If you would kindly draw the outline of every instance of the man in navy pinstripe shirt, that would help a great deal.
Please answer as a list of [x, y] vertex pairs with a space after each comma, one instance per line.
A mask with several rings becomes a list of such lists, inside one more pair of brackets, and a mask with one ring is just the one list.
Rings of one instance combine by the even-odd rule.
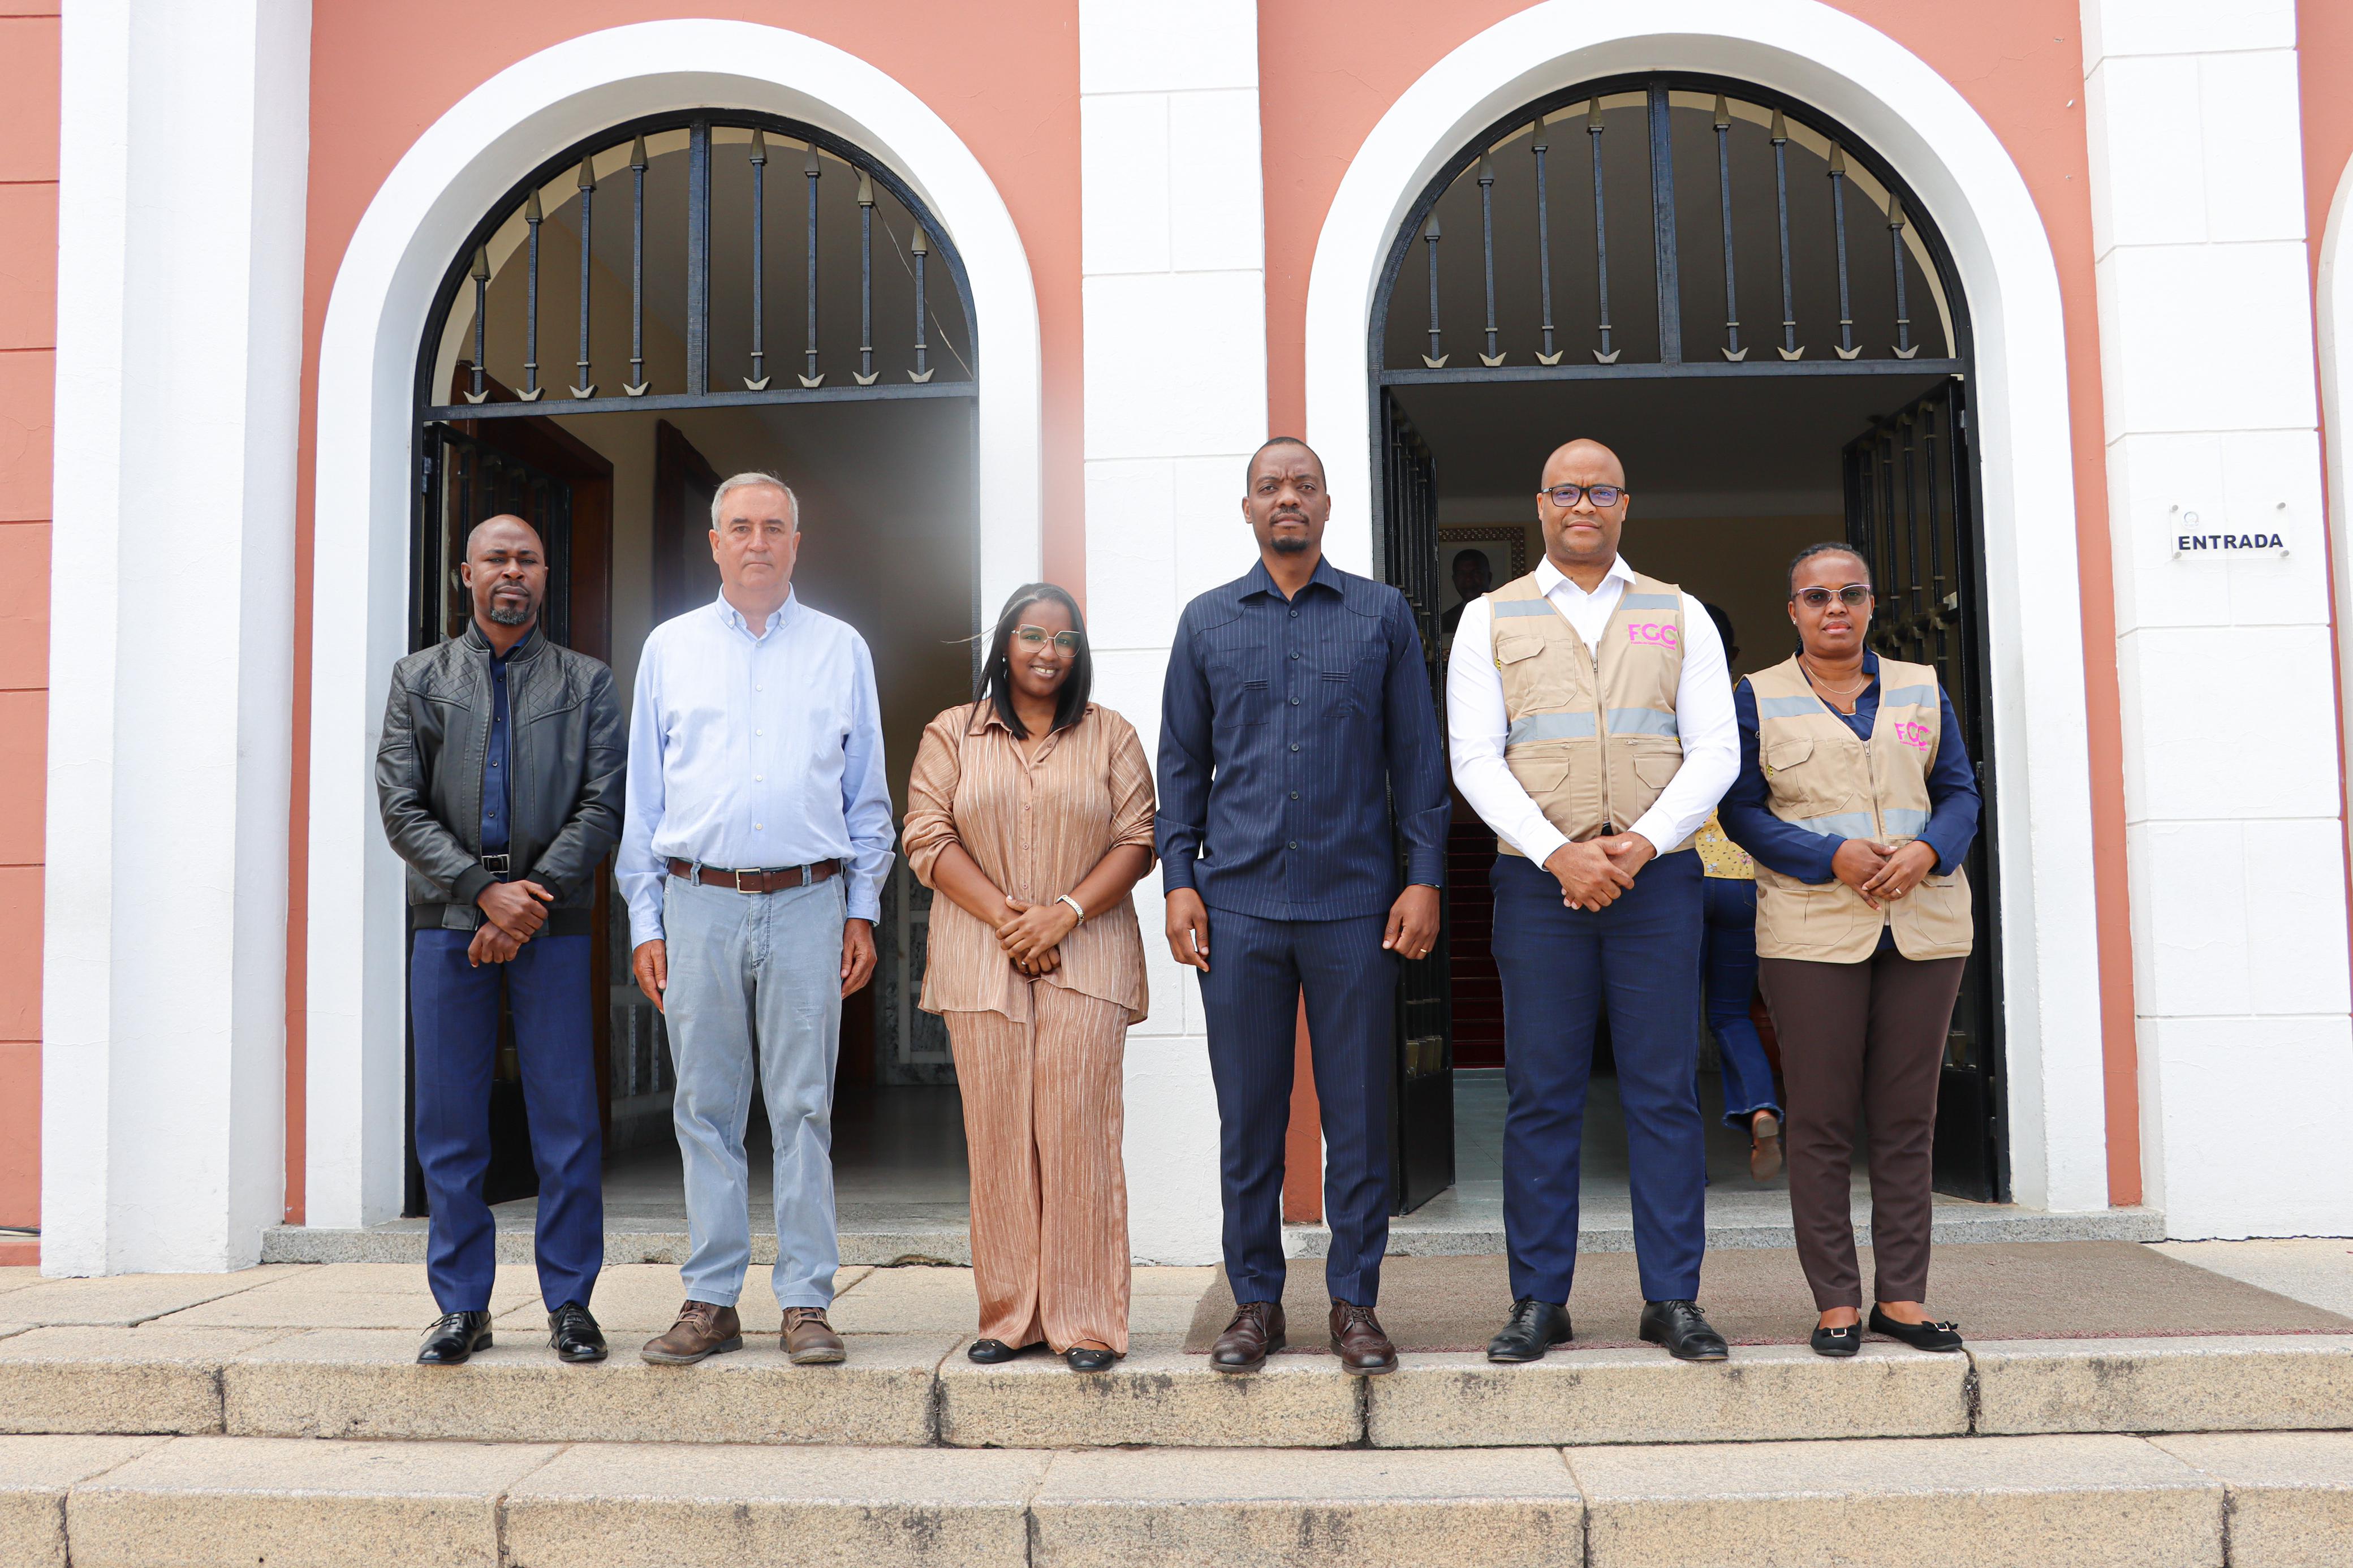
[[[1241, 508], [1259, 542], [1261, 561], [1246, 576], [1195, 598], [1181, 616], [1163, 691], [1157, 826], [1171, 952], [1198, 972], [1220, 1117], [1225, 1262], [1239, 1310], [1210, 1357], [1219, 1372], [1255, 1372], [1285, 1340], [1280, 1210], [1297, 1013], [1303, 990], [1324, 1138], [1331, 1346], [1352, 1373], [1392, 1372], [1398, 1359], [1374, 1312], [1387, 1235], [1388, 1101], [1398, 957], [1425, 957], [1438, 937], [1444, 843], [1451, 808], [1433, 697], [1413, 616], [1398, 590], [1337, 570], [1319, 549], [1331, 505], [1320, 460], [1302, 441], [1277, 437], [1252, 457]], [[1408, 850], [1401, 891], [1394, 844], [1401, 836]]]

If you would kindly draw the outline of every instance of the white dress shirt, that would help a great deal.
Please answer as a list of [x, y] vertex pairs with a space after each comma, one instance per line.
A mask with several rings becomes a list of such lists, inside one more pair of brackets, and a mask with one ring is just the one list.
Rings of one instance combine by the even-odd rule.
[[623, 833], [616, 875], [628, 904], [632, 945], [663, 938], [663, 888], [670, 858], [736, 870], [778, 868], [835, 858], [845, 862], [848, 917], [876, 920], [881, 885], [893, 860], [894, 835], [871, 656], [860, 635], [845, 623], [787, 599], [757, 637], [723, 594], [715, 604], [691, 610], [656, 627], [644, 646], [636, 679]]
[[[1506, 710], [1501, 675], [1493, 659], [1491, 602], [1483, 595], [1465, 605], [1451, 647], [1447, 692], [1451, 757], [1455, 784], [1475, 811], [1498, 835], [1539, 866], [1566, 841], [1505, 765]], [[1683, 650], [1676, 699], [1676, 723], [1683, 752], [1682, 766], [1651, 808], [1624, 830], [1639, 834], [1662, 853], [1683, 843], [1699, 828], [1738, 774], [1738, 738], [1725, 649], [1715, 622], [1697, 598], [1683, 594]], [[1620, 556], [1597, 590], [1588, 594], [1546, 558], [1535, 574], [1545, 597], [1597, 654], [1599, 642], [1634, 573]]]

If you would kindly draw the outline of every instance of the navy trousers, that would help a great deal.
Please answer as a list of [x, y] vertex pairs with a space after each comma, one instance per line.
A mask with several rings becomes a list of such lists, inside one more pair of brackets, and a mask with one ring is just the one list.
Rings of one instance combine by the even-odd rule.
[[1704, 891], [1705, 918], [1703, 956], [1706, 995], [1705, 1016], [1720, 1052], [1724, 1124], [1747, 1133], [1755, 1112], [1767, 1110], [1780, 1116], [1771, 1064], [1750, 1013], [1760, 967], [1756, 947], [1756, 883], [1746, 879], [1704, 878]]
[[1634, 887], [1599, 912], [1567, 909], [1556, 879], [1519, 856], [1498, 856], [1492, 876], [1496, 905], [1492, 948], [1501, 975], [1505, 1012], [1507, 1109], [1504, 1144], [1504, 1216], [1514, 1296], [1566, 1304], [1576, 1264], [1581, 1141], [1597, 1023], [1606, 1007], [1630, 1148], [1632, 1214], [1641, 1289], [1646, 1300], [1696, 1300], [1704, 1241], [1704, 1126], [1694, 1096], [1704, 876], [1695, 852], [1658, 857], [1637, 874]]
[[1303, 989], [1324, 1142], [1324, 1214], [1332, 1237], [1325, 1272], [1332, 1299], [1375, 1307], [1388, 1232], [1389, 1081], [1392, 1068], [1396, 958], [1382, 947], [1387, 915], [1311, 921], [1271, 921], [1224, 910], [1209, 910], [1210, 971], [1200, 978], [1209, 1057], [1220, 1116], [1224, 1258], [1237, 1301], [1281, 1301], [1285, 1279], [1281, 1207], [1299, 1008]]
[[540, 934], [507, 963], [470, 966], [466, 958], [472, 932], [433, 929], [414, 933], [410, 991], [415, 1063], [416, 1143], [429, 1206], [428, 1280], [442, 1312], [488, 1310], [494, 1278], [494, 1223], [481, 1193], [490, 1156], [490, 1103], [502, 990], [512, 1007], [533, 1160], [540, 1182], [534, 1255], [543, 1300], [550, 1311], [568, 1301], [587, 1305], [603, 1258], [600, 1120], [593, 1051], [590, 936]]

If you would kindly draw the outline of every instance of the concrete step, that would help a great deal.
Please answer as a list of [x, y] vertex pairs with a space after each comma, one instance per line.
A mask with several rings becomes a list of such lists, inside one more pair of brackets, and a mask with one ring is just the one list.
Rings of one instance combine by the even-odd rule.
[[[2143, 1206], [2061, 1215], [1940, 1197], [1934, 1213], [1933, 1239], [1937, 1246], [1986, 1242], [2115, 1240], [2156, 1243], [2167, 1234], [2163, 1212]], [[874, 1213], [842, 1212], [839, 1233], [842, 1261], [850, 1265], [971, 1264], [969, 1233], [962, 1214], [929, 1214], [954, 1205], [874, 1205]], [[352, 1229], [279, 1225], [264, 1233], [261, 1260], [264, 1264], [424, 1263], [427, 1221], [409, 1217]], [[1496, 1194], [1448, 1193], [1410, 1215], [1392, 1218], [1387, 1254], [1391, 1257], [1498, 1255], [1505, 1250], [1499, 1184], [1497, 1189]], [[1708, 1249], [1793, 1247], [1786, 1193], [1769, 1188], [1710, 1200]], [[605, 1237], [607, 1266], [683, 1263], [690, 1243], [681, 1208], [670, 1217], [608, 1216]], [[1634, 1251], [1630, 1206], [1604, 1199], [1589, 1204], [1580, 1216], [1579, 1250], [1594, 1252]], [[527, 1203], [495, 1209], [497, 1260], [510, 1265], [531, 1262], [533, 1216]], [[1328, 1249], [1329, 1232], [1321, 1224], [1286, 1226], [1283, 1248], [1291, 1258], [1322, 1258]], [[764, 1268], [775, 1261], [776, 1234], [754, 1228], [751, 1262]], [[1856, 1245], [1869, 1246], [1868, 1202], [1857, 1202]]]
[[1475, 1561], [1484, 1568], [1778, 1568], [1832, 1563], [1979, 1568], [2274, 1568], [2343, 1561], [2353, 1502], [2353, 1436], [2096, 1436], [1890, 1439], [1726, 1446], [1700, 1464], [1682, 1447], [1510, 1447], [1468, 1456], [1450, 1451], [1015, 1450], [726, 1447], [691, 1445], [386, 1443], [210, 1436], [156, 1439], [0, 1437], [0, 1561], [86, 1568], [370, 1567], [668, 1568], [683, 1563], [788, 1562], [809, 1568], [1391, 1568]]
[[499, 1321], [499, 1342], [459, 1368], [417, 1367], [415, 1330], [180, 1325], [40, 1327], [0, 1340], [0, 1431], [528, 1442], [602, 1441], [1044, 1448], [1092, 1446], [1420, 1449], [1604, 1444], [1664, 1445], [1918, 1436], [2353, 1428], [2353, 1335], [1989, 1342], [1944, 1357], [1873, 1342], [1853, 1360], [1826, 1360], [1799, 1346], [1737, 1347], [1722, 1365], [1686, 1365], [1651, 1349], [1562, 1350], [1528, 1367], [1496, 1367], [1476, 1353], [1406, 1353], [1396, 1374], [1358, 1381], [1325, 1355], [1280, 1354], [1257, 1376], [1222, 1376], [1171, 1333], [1141, 1335], [1113, 1372], [1079, 1377], [1042, 1352], [989, 1368], [965, 1358], [965, 1335], [854, 1321], [843, 1297], [850, 1360], [837, 1367], [791, 1367], [769, 1334], [747, 1335], [747, 1348], [689, 1368], [647, 1366], [634, 1352], [638, 1335], [614, 1328], [615, 1356], [600, 1365], [564, 1366], [547, 1351], [534, 1306]]

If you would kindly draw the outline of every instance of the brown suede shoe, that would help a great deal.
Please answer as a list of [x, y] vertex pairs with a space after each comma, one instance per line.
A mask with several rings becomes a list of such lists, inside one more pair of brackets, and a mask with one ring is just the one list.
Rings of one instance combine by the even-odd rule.
[[681, 1365], [695, 1363], [712, 1354], [741, 1350], [743, 1343], [739, 1316], [733, 1307], [690, 1300], [684, 1302], [671, 1329], [641, 1347], [642, 1360], [653, 1364]]
[[1379, 1325], [1373, 1308], [1335, 1300], [1332, 1305], [1330, 1318], [1331, 1346], [1345, 1372], [1357, 1375], [1376, 1375], [1394, 1372], [1398, 1365], [1397, 1350]]
[[1260, 1371], [1271, 1352], [1282, 1349], [1285, 1342], [1285, 1319], [1280, 1302], [1240, 1302], [1230, 1323], [1211, 1347], [1210, 1361], [1213, 1369], [1220, 1373], [1240, 1373]]
[[842, 1338], [828, 1324], [825, 1309], [798, 1307], [785, 1310], [780, 1344], [793, 1365], [839, 1363], [846, 1359], [846, 1348]]

